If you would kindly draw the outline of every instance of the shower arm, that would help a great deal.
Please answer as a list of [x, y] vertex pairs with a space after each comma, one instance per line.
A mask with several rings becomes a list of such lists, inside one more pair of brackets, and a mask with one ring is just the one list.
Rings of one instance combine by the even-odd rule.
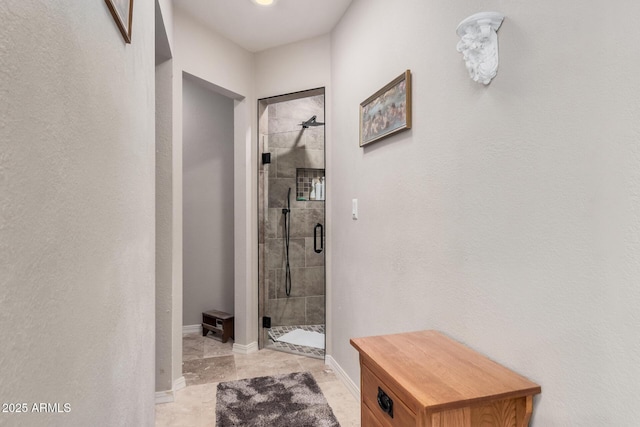
[[310, 119], [300, 124], [303, 128], [308, 128], [312, 126], [321, 126], [325, 124], [324, 122], [317, 122], [316, 120], [317, 116], [315, 115], [313, 115]]

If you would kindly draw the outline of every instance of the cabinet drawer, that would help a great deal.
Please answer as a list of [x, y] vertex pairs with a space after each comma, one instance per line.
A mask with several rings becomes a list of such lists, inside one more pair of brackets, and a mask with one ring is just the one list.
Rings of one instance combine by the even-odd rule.
[[361, 405], [361, 427], [383, 427], [366, 405]]
[[[415, 414], [408, 409], [394, 392], [374, 375], [365, 365], [361, 365], [362, 385], [362, 401], [368, 408], [371, 414], [381, 425], [393, 427], [408, 426], [416, 426]], [[385, 412], [385, 408], [391, 410]], [[367, 425], [363, 423], [363, 427]]]

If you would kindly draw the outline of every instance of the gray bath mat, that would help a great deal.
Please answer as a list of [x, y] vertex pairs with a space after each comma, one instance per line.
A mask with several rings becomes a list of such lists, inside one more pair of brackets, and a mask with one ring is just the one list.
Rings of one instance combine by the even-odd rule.
[[340, 427], [325, 398], [313, 377], [309, 372], [302, 372], [282, 375], [253, 378], [219, 383], [217, 389], [216, 418], [216, 426], [221, 427], [239, 426], [254, 427], [304, 426], [309, 427]]

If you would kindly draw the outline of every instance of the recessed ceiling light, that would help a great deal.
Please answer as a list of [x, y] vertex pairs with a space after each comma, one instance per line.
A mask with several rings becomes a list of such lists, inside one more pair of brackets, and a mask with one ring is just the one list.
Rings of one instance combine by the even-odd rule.
[[274, 0], [252, 0], [254, 3], [263, 6], [269, 6], [273, 4], [274, 2]]

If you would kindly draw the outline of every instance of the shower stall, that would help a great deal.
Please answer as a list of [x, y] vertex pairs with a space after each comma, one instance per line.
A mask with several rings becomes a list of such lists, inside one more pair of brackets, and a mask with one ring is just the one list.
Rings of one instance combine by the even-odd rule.
[[325, 192], [325, 115], [324, 88], [258, 100], [259, 123], [258, 210], [259, 271], [258, 282], [260, 331], [259, 346], [320, 358], [324, 357], [325, 305]]

